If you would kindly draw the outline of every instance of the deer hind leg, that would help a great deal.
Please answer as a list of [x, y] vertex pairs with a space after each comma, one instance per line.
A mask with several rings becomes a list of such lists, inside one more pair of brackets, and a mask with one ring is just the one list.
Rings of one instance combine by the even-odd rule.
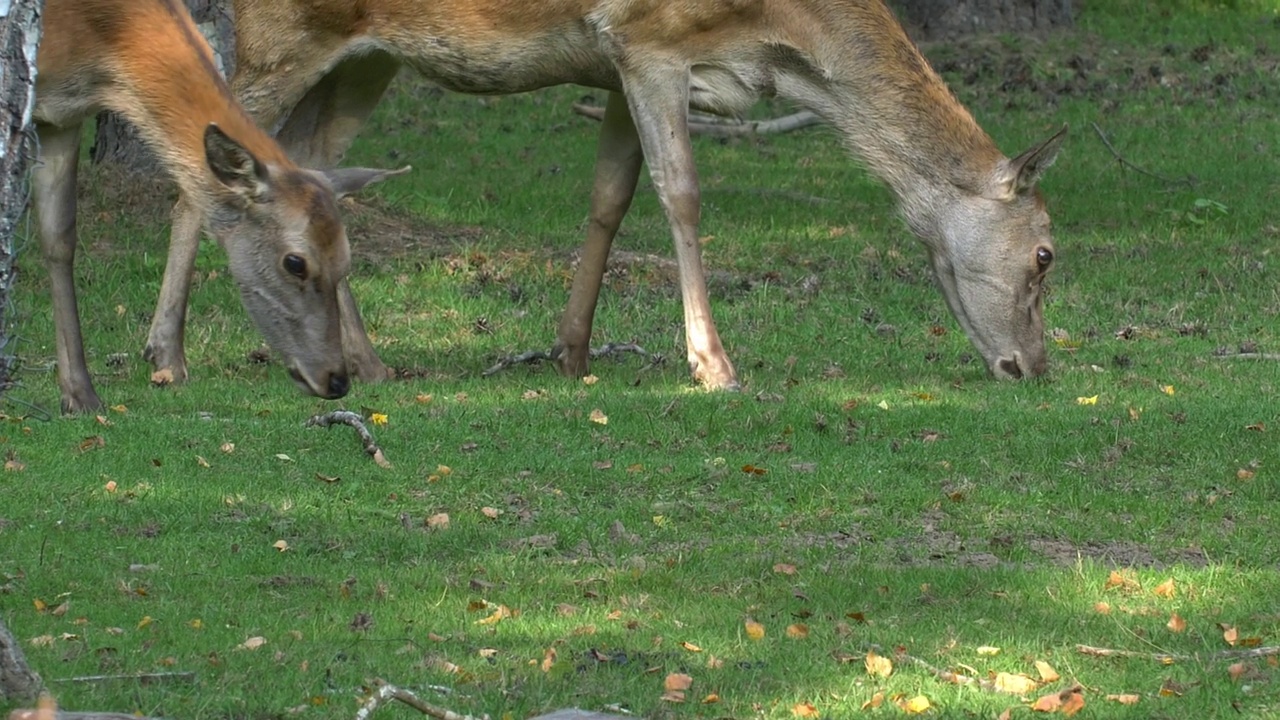
[[587, 236], [574, 277], [569, 301], [559, 323], [556, 343], [551, 353], [561, 374], [570, 377], [582, 377], [589, 371], [590, 339], [594, 315], [612, 242], [632, 201], [644, 157], [639, 138], [624, 96], [620, 93], [611, 93], [600, 132]]
[[[374, 109], [400, 67], [399, 60], [386, 53], [378, 52], [343, 60], [313, 86], [293, 108], [276, 137], [295, 161], [304, 166], [319, 169], [331, 169], [338, 165], [357, 133]], [[371, 343], [348, 282], [345, 278], [338, 286], [342, 336], [349, 372], [363, 382], [377, 382], [392, 377], [392, 371], [381, 361]]]
[[713, 321], [698, 239], [700, 212], [700, 190], [687, 126], [689, 74], [687, 68], [622, 72], [623, 84], [653, 182], [668, 219], [674, 238], [684, 313], [688, 362], [695, 379], [709, 389], [736, 390], [740, 387], [733, 367], [724, 349]]
[[74, 279], [74, 261], [77, 243], [76, 222], [76, 185], [81, 126], [67, 128], [39, 126], [40, 154], [33, 176], [33, 191], [37, 212], [42, 251], [50, 279], [56, 339], [57, 373], [61, 394], [61, 409], [64, 414], [90, 412], [101, 408], [103, 404], [93, 387], [87, 367], [78, 312]]

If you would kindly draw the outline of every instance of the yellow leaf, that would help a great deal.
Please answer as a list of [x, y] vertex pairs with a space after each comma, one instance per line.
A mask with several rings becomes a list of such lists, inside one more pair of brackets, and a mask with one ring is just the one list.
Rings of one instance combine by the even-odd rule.
[[433, 395], [425, 393], [420, 393], [415, 396], [415, 402], [419, 404], [430, 404], [433, 400]]
[[162, 368], [152, 373], [150, 380], [152, 384], [161, 387], [169, 385], [174, 382], [174, 374], [171, 368]]
[[1081, 396], [1076, 399], [1077, 403], [1081, 405], [1096, 405], [1098, 400], [1098, 395], [1087, 397]]
[[598, 377], [592, 374], [588, 374], [582, 378], [583, 384], [588, 385], [593, 385], [597, 383], [599, 379]]
[[221, 452], [225, 454], [229, 454], [233, 453], [236, 447], [234, 443], [228, 442], [224, 442], [219, 448]]
[[193, 629], [199, 630], [203, 628], [203, 624], [201, 619], [197, 618], [188, 621], [187, 625]]
[[744, 624], [745, 631], [749, 639], [756, 641], [763, 639], [765, 635], [765, 627], [761, 624], [753, 620], [746, 620]]
[[880, 707], [884, 699], [884, 692], [875, 692], [872, 697], [861, 705], [861, 710], [874, 709]]
[[696, 653], [698, 652], [702, 652], [702, 648], [696, 644], [689, 642], [685, 641], [680, 643], [683, 648], [688, 651]]
[[994, 681], [995, 689], [1005, 692], [1018, 695], [1024, 695], [1035, 689], [1038, 685], [1034, 680], [1024, 675], [1004, 672], [999, 672]]
[[1153, 589], [1154, 594], [1160, 597], [1168, 599], [1175, 597], [1176, 593], [1175, 583], [1173, 578], [1168, 578]]
[[255, 636], [249, 638], [237, 647], [237, 649], [250, 650], [254, 650], [266, 644], [267, 642], [266, 638], [261, 636]]
[[889, 408], [887, 401], [881, 400], [876, 406], [883, 410], [888, 410]]
[[715, 693], [711, 693], [704, 697], [701, 701], [702, 704], [712, 704], [720, 702], [720, 697]]
[[1175, 393], [1175, 389], [1173, 385], [1161, 385], [1160, 388], [1162, 392], [1168, 395], [1173, 396]]
[[116, 405], [110, 406], [109, 410], [122, 414], [127, 413], [128, 410], [126, 406], [122, 404], [118, 404]]
[[1183, 633], [1186, 629], [1186, 621], [1176, 613], [1172, 613], [1166, 626], [1171, 632], [1178, 633]]
[[608, 425], [608, 416], [599, 409], [592, 409], [589, 415], [589, 418], [591, 422], [603, 425]]
[[511, 611], [506, 605], [499, 605], [490, 615], [474, 622], [478, 625], [494, 625], [506, 618], [511, 617]]
[[273, 547], [279, 551], [284, 552], [288, 550], [289, 548], [288, 542], [282, 539], [273, 543]]
[[884, 678], [889, 677], [893, 670], [893, 666], [892, 661], [888, 658], [879, 655], [873, 650], [869, 650], [864, 661], [867, 673], [873, 676]]
[[1228, 645], [1233, 646], [1236, 644], [1238, 637], [1238, 630], [1234, 626], [1224, 629], [1223, 634], [1223, 639]]
[[1050, 665], [1046, 662], [1037, 660], [1034, 664], [1043, 683], [1053, 683], [1060, 679], [1059, 673]]
[[50, 634], [45, 635], [39, 636], [30, 639], [29, 644], [34, 647], [40, 648], [45, 647], [52, 647], [56, 639]]
[[385, 426], [388, 422], [388, 418], [387, 414], [375, 412], [370, 415], [371, 422], [376, 426]]
[[203, 456], [197, 455], [195, 457], [197, 465], [203, 468], [210, 468], [211, 466], [209, 462]]
[[46, 602], [36, 597], [33, 601], [33, 605], [37, 613], [43, 613], [47, 611], [48, 607]]
[[804, 623], [796, 623], [794, 624], [788, 625], [785, 632], [788, 637], [794, 639], [806, 639], [809, 635], [809, 628]]
[[1140, 695], [1136, 694], [1108, 694], [1105, 699], [1117, 702], [1123, 705], [1133, 705], [1138, 703], [1140, 699]]
[[918, 695], [908, 700], [898, 702], [900, 708], [908, 713], [913, 714], [923, 713], [930, 709], [931, 705], [930, 701], [924, 695]]
[[803, 718], [815, 718], [819, 717], [819, 712], [813, 704], [808, 702], [802, 702], [794, 705], [791, 710], [794, 717]]
[[137, 625], [137, 629], [142, 629], [150, 625], [154, 620], [149, 616], [143, 616], [140, 620]]
[[976, 648], [977, 654], [981, 656], [993, 656], [998, 654], [1002, 651], [1000, 648], [992, 646], [980, 646]]

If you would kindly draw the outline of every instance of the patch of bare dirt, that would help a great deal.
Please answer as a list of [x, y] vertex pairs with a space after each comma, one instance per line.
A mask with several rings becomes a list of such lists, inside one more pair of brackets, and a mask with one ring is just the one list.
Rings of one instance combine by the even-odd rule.
[[1208, 558], [1201, 550], [1193, 548], [1172, 548], [1160, 551], [1159, 556], [1145, 545], [1128, 541], [1093, 541], [1077, 544], [1068, 541], [1051, 539], [1032, 539], [1029, 543], [1032, 550], [1043, 556], [1055, 565], [1073, 566], [1081, 559], [1088, 559], [1107, 567], [1158, 568], [1179, 564], [1194, 567], [1205, 567], [1208, 563]]
[[426, 220], [377, 196], [344, 198], [341, 203], [355, 261], [376, 264], [391, 260], [410, 258], [437, 258], [456, 251], [459, 245], [473, 242], [481, 236], [482, 230], [477, 227], [440, 225]]

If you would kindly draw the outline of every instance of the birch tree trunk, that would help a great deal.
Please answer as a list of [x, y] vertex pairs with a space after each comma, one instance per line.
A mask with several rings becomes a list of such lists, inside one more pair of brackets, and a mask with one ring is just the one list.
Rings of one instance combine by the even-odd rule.
[[[156, 171], [158, 167], [148, 151], [139, 139], [135, 129], [114, 113], [105, 112], [98, 114], [95, 139], [90, 151], [92, 161], [96, 163], [105, 161], [120, 163], [134, 171]], [[229, 77], [234, 69], [234, 30], [232, 0], [185, 0], [186, 5], [201, 32], [214, 50], [215, 62], [225, 78]]]
[[[10, 387], [13, 359], [8, 346], [12, 329], [9, 325], [10, 294], [14, 280], [13, 269], [13, 239], [19, 220], [27, 205], [28, 191], [28, 169], [36, 149], [31, 118], [34, 105], [37, 48], [40, 37], [40, 16], [44, 0], [0, 0], [0, 396]], [[4, 696], [6, 688], [5, 666], [0, 663], [0, 697]], [[0, 635], [0, 651], [6, 639]], [[8, 635], [1, 623], [0, 634]]]
[[939, 40], [965, 35], [1010, 32], [1014, 33], [1040, 31], [1073, 25], [1072, 0], [889, 0], [917, 40]]

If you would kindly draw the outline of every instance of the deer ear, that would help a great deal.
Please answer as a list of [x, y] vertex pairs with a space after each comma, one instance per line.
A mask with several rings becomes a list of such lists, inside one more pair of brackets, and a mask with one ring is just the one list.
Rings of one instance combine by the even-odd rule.
[[1036, 186], [1045, 171], [1053, 164], [1057, 157], [1068, 132], [1068, 125], [1064, 124], [1062, 128], [1050, 138], [1010, 160], [1002, 167], [999, 188], [1003, 197], [1009, 199], [1029, 191]]
[[208, 166], [215, 176], [226, 188], [250, 201], [260, 202], [268, 195], [270, 188], [270, 180], [267, 168], [245, 147], [222, 131], [216, 124], [212, 123], [205, 128], [204, 143]]
[[411, 166], [407, 166], [394, 170], [363, 168], [343, 168], [320, 171], [329, 183], [338, 197], [343, 197], [356, 193], [368, 186], [394, 176], [405, 174], [411, 170]]

